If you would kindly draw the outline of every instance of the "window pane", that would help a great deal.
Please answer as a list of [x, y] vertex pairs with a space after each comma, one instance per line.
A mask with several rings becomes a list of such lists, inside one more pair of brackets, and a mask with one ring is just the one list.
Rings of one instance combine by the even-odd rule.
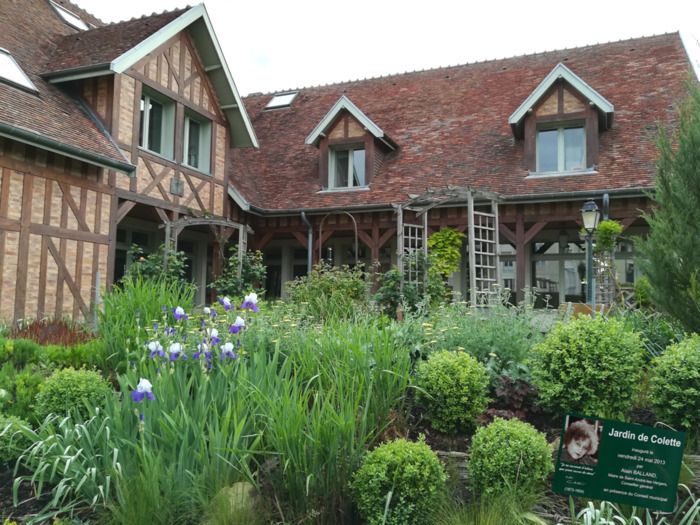
[[2, 50], [0, 50], [0, 76], [10, 81], [25, 87], [36, 91], [35, 87], [23, 71], [11, 56]]
[[145, 146], [144, 141], [144, 132], [145, 112], [145, 108], [146, 100], [143, 96], [140, 103], [140, 113], [139, 136], [139, 145], [143, 147]]
[[201, 126], [200, 123], [190, 119], [187, 120], [189, 126], [188, 133], [187, 156], [187, 164], [193, 167], [199, 167], [200, 137]]
[[537, 171], [543, 172], [558, 171], [558, 130], [553, 130], [539, 131], [537, 137]]
[[163, 105], [153, 100], [149, 99], [149, 105], [148, 109], [149, 113], [148, 134], [148, 149], [155, 152], [160, 153], [162, 152], [162, 137], [163, 115]]
[[353, 186], [365, 186], [365, 150], [353, 150]]
[[585, 134], [583, 128], [568, 128], [564, 130], [565, 152], [565, 170], [585, 169]]
[[332, 187], [348, 187], [348, 169], [349, 151], [334, 151], [335, 159], [335, 168], [332, 183], [333, 181]]

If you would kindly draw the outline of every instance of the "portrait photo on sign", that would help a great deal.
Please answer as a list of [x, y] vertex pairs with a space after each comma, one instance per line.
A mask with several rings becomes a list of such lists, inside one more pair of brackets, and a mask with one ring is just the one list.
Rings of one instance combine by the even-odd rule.
[[567, 416], [562, 446], [559, 459], [563, 462], [593, 466], [597, 464], [598, 460], [598, 450], [603, 426], [599, 421], [581, 418], [576, 418], [571, 416]]

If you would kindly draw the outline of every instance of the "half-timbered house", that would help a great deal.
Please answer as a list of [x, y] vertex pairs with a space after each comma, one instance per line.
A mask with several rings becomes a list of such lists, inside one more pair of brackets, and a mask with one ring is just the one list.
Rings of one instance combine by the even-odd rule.
[[235, 224], [228, 219], [236, 214], [229, 205], [227, 167], [231, 148], [257, 146], [256, 138], [203, 5], [106, 25], [66, 0], [13, 0], [2, 3], [0, 21], [0, 319], [59, 317], [89, 318], [94, 311], [98, 292], [123, 274], [129, 245], [138, 244], [148, 252], [162, 243], [166, 230], [189, 257], [190, 278], [199, 285], [199, 302], [204, 300], [205, 285], [220, 252], [220, 245]]
[[[98, 292], [122, 275], [131, 243], [151, 251], [168, 238], [189, 255], [191, 279], [199, 285], [199, 302], [205, 301], [205, 285], [217, 271], [224, 242], [231, 239], [265, 252], [269, 295], [283, 294], [283, 283], [305, 273], [320, 257], [336, 264], [379, 262], [384, 269], [401, 262], [401, 254], [421, 246], [429, 233], [449, 225], [466, 233], [462, 269], [451, 282], [466, 297], [497, 283], [519, 291], [531, 287], [549, 296], [550, 303], [582, 299], [584, 250], [579, 233], [581, 204], [593, 198], [631, 234], [645, 231], [641, 212], [649, 208], [647, 193], [654, 185], [655, 138], [658, 124], [673, 127], [689, 79], [696, 79], [678, 33], [497, 60], [240, 98], [203, 5], [106, 25], [67, 0], [13, 0], [3, 3], [0, 19], [0, 320], [62, 316], [88, 318], [95, 311]], [[622, 241], [617, 248], [618, 277], [632, 283], [636, 275], [631, 242]]]
[[[428, 234], [448, 225], [467, 233], [462, 270], [453, 276], [453, 285], [468, 299], [467, 290], [499, 283], [513, 290], [535, 289], [548, 297], [550, 304], [584, 300], [585, 248], [580, 236], [582, 203], [592, 198], [625, 228], [626, 237], [645, 231], [641, 212], [649, 207], [647, 193], [654, 185], [657, 125], [673, 126], [690, 78], [696, 80], [680, 34], [675, 33], [517, 57], [247, 97], [245, 103], [261, 144], [260, 151], [240, 150], [233, 152], [229, 192], [236, 205], [247, 212], [255, 234], [250, 244], [264, 251], [269, 268], [268, 290], [280, 294], [283, 282], [306, 272], [308, 254], [342, 264], [379, 261], [385, 269]], [[637, 273], [630, 241], [619, 242], [616, 260], [618, 280], [631, 284]], [[478, 267], [477, 275], [466, 271], [468, 264]]]

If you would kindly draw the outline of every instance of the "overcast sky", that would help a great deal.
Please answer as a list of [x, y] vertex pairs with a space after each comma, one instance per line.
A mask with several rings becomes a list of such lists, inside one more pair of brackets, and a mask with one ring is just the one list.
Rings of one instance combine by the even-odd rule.
[[[696, 64], [700, 69], [700, 0], [590, 0], [583, 2], [484, 0], [433, 0], [429, 1], [359, 0], [346, 1], [320, 0], [249, 0], [207, 0], [205, 4], [237, 87], [243, 95], [255, 92], [277, 92], [289, 89], [511, 56], [650, 35], [680, 30]], [[187, 0], [72, 0], [107, 23], [188, 5]]]

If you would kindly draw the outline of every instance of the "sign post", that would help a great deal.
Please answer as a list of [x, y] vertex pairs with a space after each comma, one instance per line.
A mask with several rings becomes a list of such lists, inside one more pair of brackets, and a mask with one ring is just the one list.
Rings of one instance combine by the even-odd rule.
[[686, 437], [686, 433], [604, 419], [570, 414], [565, 417], [552, 489], [556, 492], [569, 495], [616, 502], [667, 512], [673, 511], [676, 501], [676, 494]]

